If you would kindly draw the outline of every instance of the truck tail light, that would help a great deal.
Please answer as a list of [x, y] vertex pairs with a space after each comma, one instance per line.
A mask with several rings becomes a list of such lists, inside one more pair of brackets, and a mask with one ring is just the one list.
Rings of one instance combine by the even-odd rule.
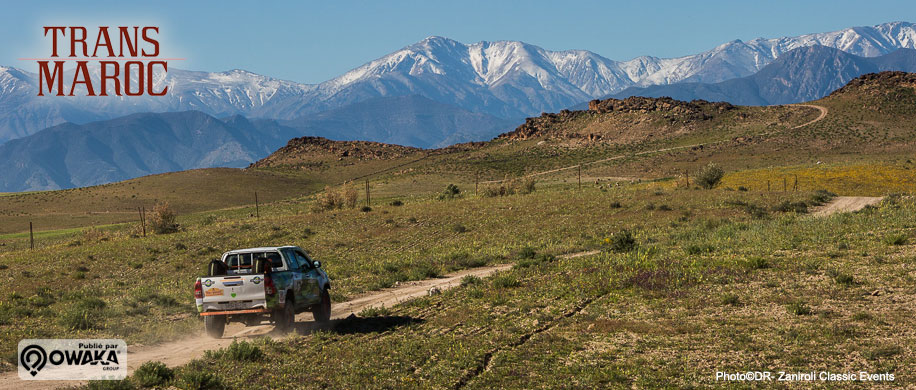
[[265, 274], [264, 278], [265, 286], [265, 293], [270, 296], [275, 295], [277, 291], [274, 283], [272, 279], [269, 274]]
[[203, 294], [201, 281], [198, 279], [195, 284], [194, 288], [195, 292], [194, 290], [195, 299], [203, 299]]

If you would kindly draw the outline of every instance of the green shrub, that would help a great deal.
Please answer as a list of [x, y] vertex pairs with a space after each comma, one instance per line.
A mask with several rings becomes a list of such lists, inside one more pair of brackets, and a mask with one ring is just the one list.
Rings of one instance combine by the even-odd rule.
[[697, 173], [696, 181], [698, 185], [705, 189], [712, 189], [719, 183], [724, 175], [724, 170], [714, 163], [709, 163]]
[[816, 205], [820, 205], [829, 202], [833, 198], [837, 196], [837, 194], [822, 189], [817, 191], [810, 197], [812, 204]]
[[460, 224], [455, 224], [452, 226], [452, 230], [456, 233], [463, 233], [467, 232], [467, 228], [464, 225]]
[[472, 275], [466, 275], [461, 279], [460, 284], [462, 286], [467, 286], [478, 285], [482, 283], [482, 279], [479, 277]]
[[83, 330], [100, 328], [101, 311], [106, 305], [104, 301], [95, 297], [85, 297], [70, 305], [60, 314], [59, 321], [65, 327], [72, 330]]
[[739, 297], [736, 295], [732, 294], [728, 294], [724, 296], [723, 295], [722, 302], [724, 305], [737, 306], [739, 303]]
[[389, 205], [394, 206], [402, 206], [404, 203], [400, 200], [395, 200], [389, 203], [391, 204]]
[[615, 201], [610, 203], [609, 207], [613, 209], [617, 209], [622, 207], [621, 203], [619, 201]]
[[363, 206], [360, 210], [360, 211], [365, 212], [371, 212], [372, 210], [373, 209], [369, 206]]
[[234, 340], [228, 348], [216, 351], [207, 351], [205, 356], [215, 359], [227, 358], [236, 361], [256, 361], [261, 360], [264, 356], [264, 354], [259, 347], [248, 341], [242, 341]]
[[885, 236], [884, 241], [887, 245], [892, 245], [897, 246], [906, 244], [909, 238], [905, 234], [899, 233], [895, 233], [897, 234], [892, 234]]
[[174, 378], [174, 374], [173, 370], [167, 367], [164, 363], [156, 361], [150, 361], [142, 364], [133, 374], [133, 379], [142, 387], [156, 387], [166, 384]]
[[799, 316], [806, 315], [810, 315], [812, 312], [811, 308], [804, 303], [799, 301], [800, 302], [795, 302], [788, 305], [787, 310], [792, 314]]
[[620, 253], [632, 251], [637, 245], [636, 241], [632, 234], [627, 230], [623, 230], [604, 240], [609, 250]]
[[391, 310], [383, 306], [379, 307], [372, 306], [362, 309], [358, 314], [358, 316], [363, 318], [374, 317], [387, 316], [391, 314]]
[[511, 288], [518, 287], [522, 284], [518, 280], [514, 275], [500, 275], [492, 278], [492, 285], [496, 288]]
[[522, 259], [533, 259], [536, 255], [536, 251], [533, 247], [526, 246], [519, 250], [518, 254], [517, 256]]
[[803, 214], [808, 212], [808, 205], [804, 202], [795, 202], [785, 201], [774, 207], [774, 211], [781, 212], [794, 212], [799, 214]]
[[759, 257], [753, 257], [747, 260], [747, 267], [753, 269], [765, 269], [770, 267], [769, 261], [765, 258]]
[[454, 184], [448, 184], [443, 192], [439, 194], [438, 199], [443, 200], [452, 199], [457, 198], [461, 196], [461, 190]]
[[715, 247], [709, 244], [691, 244], [685, 247], [685, 252], [689, 255], [697, 255], [705, 253], [711, 253], [715, 251]]
[[181, 384], [180, 388], [184, 389], [199, 390], [221, 389], [223, 386], [219, 378], [211, 373], [200, 370], [189, 370], [181, 373], [179, 380]]

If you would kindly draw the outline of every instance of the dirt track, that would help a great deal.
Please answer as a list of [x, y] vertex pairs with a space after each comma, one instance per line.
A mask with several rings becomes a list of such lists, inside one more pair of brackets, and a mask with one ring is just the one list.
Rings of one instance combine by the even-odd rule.
[[[223, 348], [231, 344], [233, 340], [257, 337], [266, 335], [275, 338], [287, 337], [274, 331], [273, 325], [263, 325], [247, 327], [241, 324], [229, 324], [226, 329], [224, 338], [213, 339], [206, 336], [202, 330], [195, 336], [176, 341], [150, 346], [128, 346], [128, 365], [130, 373], [146, 361], [160, 361], [172, 367], [184, 364], [203, 355], [205, 351]], [[336, 322], [369, 307], [389, 307], [408, 300], [427, 295], [430, 289], [434, 287], [443, 290], [459, 285], [462, 278], [469, 275], [485, 277], [497, 272], [511, 268], [512, 264], [506, 264], [459, 271], [440, 278], [403, 283], [397, 287], [369, 293], [349, 301], [334, 304], [332, 308], [332, 321], [328, 326], [333, 327]], [[77, 385], [81, 382], [69, 381], [24, 381], [19, 379], [16, 371], [0, 374], [0, 389], [42, 389]], [[297, 333], [307, 333], [318, 329], [309, 312], [297, 315]], [[561, 256], [562, 259], [594, 254], [598, 251], [590, 251]]]
[[831, 202], [814, 210], [811, 215], [820, 217], [842, 212], [851, 212], [860, 210], [869, 205], [873, 205], [881, 201], [884, 197], [851, 197], [843, 196], [834, 198]]

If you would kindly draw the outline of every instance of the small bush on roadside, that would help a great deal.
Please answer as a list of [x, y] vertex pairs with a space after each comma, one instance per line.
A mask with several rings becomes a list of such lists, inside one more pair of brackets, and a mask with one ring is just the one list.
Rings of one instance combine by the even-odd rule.
[[817, 191], [810, 197], [812, 205], [820, 205], [828, 202], [838, 195], [836, 194], [822, 189]]
[[174, 378], [174, 374], [173, 370], [167, 367], [164, 363], [156, 361], [148, 361], [150, 362], [143, 363], [134, 373], [132, 377], [141, 387], [155, 387], [164, 385]]
[[158, 234], [166, 234], [178, 232], [179, 226], [176, 222], [176, 213], [171, 207], [169, 203], [163, 202], [155, 204], [150, 216], [150, 225], [153, 231]]
[[472, 275], [467, 275], [462, 278], [460, 282], [461, 287], [462, 286], [466, 286], [477, 285], [482, 283], [482, 279], [479, 277]]
[[391, 202], [390, 201], [390, 205], [395, 207], [402, 206], [404, 203], [400, 200], [395, 200]]
[[211, 350], [206, 352], [205, 354], [208, 358], [217, 359], [228, 358], [235, 361], [256, 361], [261, 360], [264, 356], [264, 354], [258, 346], [248, 341], [241, 341], [235, 340], [227, 348], [215, 351]]
[[610, 203], [609, 207], [613, 209], [617, 209], [622, 207], [621, 203], [617, 201], [615, 201]]
[[774, 207], [773, 211], [782, 212], [794, 212], [799, 214], [803, 214], [808, 212], [808, 205], [804, 202], [791, 202], [787, 200]]
[[391, 310], [386, 307], [378, 307], [372, 306], [362, 309], [358, 314], [359, 317], [367, 318], [368, 317], [374, 317], [387, 316], [391, 314]]
[[724, 170], [714, 163], [709, 163], [697, 173], [696, 183], [705, 189], [712, 189], [719, 183], [724, 175]]
[[360, 210], [360, 211], [365, 213], [373, 211], [371, 210], [373, 209], [369, 206], [363, 206]]

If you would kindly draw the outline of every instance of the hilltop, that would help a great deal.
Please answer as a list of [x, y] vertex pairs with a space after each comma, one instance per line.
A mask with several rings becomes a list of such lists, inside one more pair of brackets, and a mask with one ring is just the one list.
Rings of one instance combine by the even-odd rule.
[[283, 147], [264, 158], [251, 164], [248, 168], [265, 168], [283, 166], [300, 167], [315, 164], [330, 160], [343, 161], [348, 162], [373, 160], [394, 159], [413, 155], [422, 152], [423, 149], [398, 145], [365, 141], [335, 141], [320, 137], [311, 137], [307, 136], [292, 139]]

